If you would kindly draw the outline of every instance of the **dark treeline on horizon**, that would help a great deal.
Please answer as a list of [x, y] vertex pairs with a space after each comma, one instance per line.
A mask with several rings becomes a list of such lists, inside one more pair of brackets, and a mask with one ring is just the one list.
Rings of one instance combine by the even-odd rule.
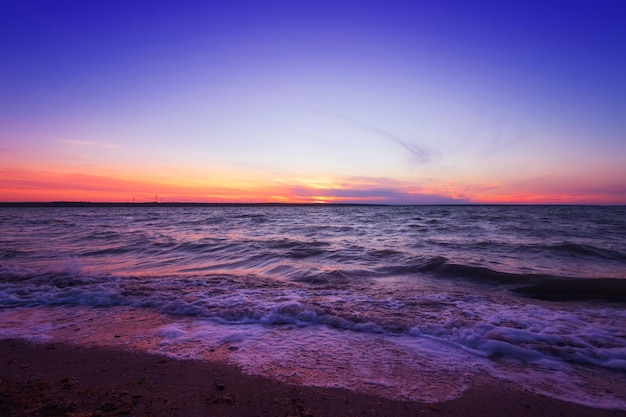
[[132, 207], [154, 207], [158, 206], [179, 207], [210, 206], [222, 206], [226, 207], [235, 206], [389, 206], [389, 204], [359, 203], [291, 203], [269, 202], [259, 202], [253, 203], [239, 202], [135, 202], [88, 202], [56, 201], [54, 202], [0, 202], [0, 207]]
[[547, 207], [551, 206], [560, 207], [592, 206], [605, 207], [623, 207], [619, 205], [568, 204], [487, 204], [483, 203], [435, 204], [393, 204], [371, 203], [297, 203], [263, 202], [250, 203], [242, 202], [109, 202], [56, 201], [52, 202], [0, 202], [0, 208], [11, 208], [62, 207], [172, 207], [265, 207], [269, 206], [278, 207], [319, 207], [323, 206], [334, 207], [340, 206], [367, 207], [402, 207], [419, 206], [426, 207], [430, 206], [434, 207], [438, 206], [455, 207], [487, 207], [491, 206], [496, 207], [521, 207], [525, 206], [529, 207], [536, 206]]

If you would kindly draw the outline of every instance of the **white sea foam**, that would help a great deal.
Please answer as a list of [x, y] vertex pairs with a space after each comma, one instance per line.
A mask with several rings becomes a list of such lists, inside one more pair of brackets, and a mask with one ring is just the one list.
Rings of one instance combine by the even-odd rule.
[[[513, 382], [532, 391], [568, 401], [600, 408], [626, 409], [626, 373], [579, 366], [533, 353], [527, 357], [516, 348], [503, 344], [496, 351], [513, 350], [500, 356], [489, 353], [493, 346], [478, 344], [482, 349], [470, 349], [456, 342], [420, 334], [394, 334], [370, 332], [358, 332], [316, 324], [301, 326], [293, 324], [268, 326], [261, 323], [233, 324], [184, 316], [176, 318], [141, 309], [119, 307], [96, 310], [86, 307], [46, 307], [0, 310], [0, 337], [17, 337], [32, 340], [60, 340], [71, 343], [128, 347], [180, 358], [211, 359], [225, 359], [250, 373], [263, 375], [283, 381], [305, 385], [346, 388], [360, 392], [400, 399], [413, 399], [431, 402], [441, 401], [461, 395], [480, 374], [487, 374], [499, 379]], [[470, 338], [480, 339], [480, 332]]]
[[400, 288], [388, 288], [384, 298], [376, 297], [377, 289], [370, 291], [311, 289], [272, 286], [257, 288], [238, 282], [236, 277], [225, 276], [209, 284], [204, 278], [168, 281], [164, 279], [138, 280], [109, 275], [78, 275], [50, 273], [21, 276], [17, 279], [0, 282], [0, 306], [7, 308], [45, 306], [79, 306], [100, 307], [125, 306], [151, 309], [168, 315], [210, 319], [216, 322], [233, 325], [256, 324], [267, 326], [291, 325], [296, 327], [321, 326], [371, 334], [403, 335], [427, 338], [483, 357], [502, 356], [532, 361], [550, 360], [576, 362], [614, 369], [626, 370], [626, 342], [624, 338], [626, 323], [626, 311], [618, 308], [580, 308], [567, 310], [546, 305], [518, 302], [514, 297], [466, 295], [446, 292], [413, 295]]
[[412, 340], [408, 344], [406, 339], [389, 336], [347, 332], [337, 329], [321, 328], [316, 326], [308, 327], [271, 328], [254, 325], [227, 326], [204, 320], [172, 324], [158, 330], [163, 339], [154, 351], [185, 358], [202, 356], [204, 351], [224, 348], [230, 351], [229, 360], [249, 373], [265, 375], [285, 382], [316, 386], [348, 388], [359, 392], [405, 399], [417, 399], [427, 401], [439, 401], [456, 397], [466, 389], [473, 375], [479, 370], [467, 365], [468, 356], [462, 352], [451, 350], [426, 340]]

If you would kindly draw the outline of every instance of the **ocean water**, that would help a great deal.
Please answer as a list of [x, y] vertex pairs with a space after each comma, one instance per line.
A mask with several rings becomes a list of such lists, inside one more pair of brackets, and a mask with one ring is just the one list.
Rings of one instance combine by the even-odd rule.
[[296, 384], [337, 387], [394, 398], [439, 401], [460, 396], [471, 384], [485, 375], [560, 399], [596, 407], [626, 409], [626, 207], [528, 206], [211, 206], [131, 205], [124, 206], [46, 207], [0, 207], [0, 338], [17, 337], [36, 341], [57, 340], [76, 344], [118, 346], [184, 358], [226, 360], [247, 371]]

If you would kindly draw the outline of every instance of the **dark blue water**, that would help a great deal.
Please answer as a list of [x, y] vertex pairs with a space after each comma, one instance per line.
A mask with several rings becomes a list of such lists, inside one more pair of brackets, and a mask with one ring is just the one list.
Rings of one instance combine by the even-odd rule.
[[110, 332], [126, 332], [125, 346], [178, 356], [228, 360], [250, 371], [295, 383], [343, 387], [392, 397], [437, 400], [459, 394], [480, 374], [512, 381], [555, 397], [601, 407], [626, 407], [626, 207], [556, 207], [436, 206], [404, 207], [336, 206], [157, 206], [0, 208], [0, 336], [41, 340], [60, 339], [76, 343], [109, 343]]

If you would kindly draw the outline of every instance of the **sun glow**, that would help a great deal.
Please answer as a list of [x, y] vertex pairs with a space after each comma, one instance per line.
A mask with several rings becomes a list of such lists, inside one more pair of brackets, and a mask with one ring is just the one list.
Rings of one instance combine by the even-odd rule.
[[[500, 183], [482, 185], [446, 182], [439, 186], [431, 183], [421, 187], [410, 181], [402, 181], [383, 178], [351, 177], [300, 177], [291, 181], [287, 179], [245, 178], [239, 175], [232, 179], [217, 172], [201, 177], [198, 170], [189, 180], [182, 171], [170, 178], [161, 174], [152, 178], [144, 173], [137, 177], [98, 175], [15, 169], [1, 169], [0, 191], [3, 201], [80, 201], [103, 202], [189, 202], [252, 203], [352, 203], [406, 204], [471, 203], [506, 204], [613, 204], [626, 201], [597, 192], [590, 191], [585, 185], [577, 189], [572, 183], [558, 182], [543, 185], [539, 193], [537, 187], [518, 192], [519, 186]], [[557, 192], [564, 189], [570, 190], [567, 194]]]

